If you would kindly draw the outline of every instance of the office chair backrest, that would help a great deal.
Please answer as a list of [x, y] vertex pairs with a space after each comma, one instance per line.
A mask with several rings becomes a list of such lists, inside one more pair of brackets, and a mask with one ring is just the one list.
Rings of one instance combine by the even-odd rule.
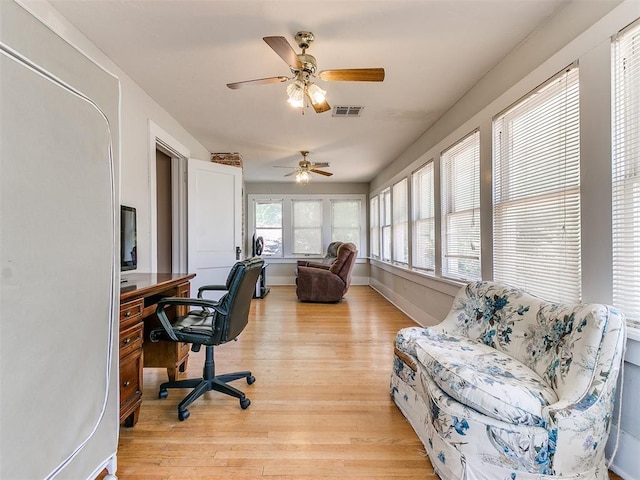
[[232, 267], [229, 272], [225, 283], [227, 290], [230, 290], [231, 286], [232, 283], [236, 275], [238, 269], [242, 267], [243, 267], [244, 263], [242, 262], [236, 262]]
[[256, 283], [265, 261], [257, 256], [234, 264], [227, 280], [228, 293], [223, 296], [220, 300], [220, 305], [222, 309], [228, 311], [227, 315], [217, 314], [214, 320], [214, 324], [219, 331], [215, 332], [221, 342], [226, 342], [232, 340], [238, 336], [248, 323], [248, 317], [251, 301], [256, 288]]

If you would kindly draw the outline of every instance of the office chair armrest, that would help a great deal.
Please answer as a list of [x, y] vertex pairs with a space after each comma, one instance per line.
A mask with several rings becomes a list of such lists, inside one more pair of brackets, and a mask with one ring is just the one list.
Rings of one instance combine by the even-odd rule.
[[193, 306], [205, 308], [216, 309], [218, 303], [217, 301], [199, 298], [170, 297], [165, 297], [157, 302], [157, 307], [156, 312], [164, 310], [164, 306], [169, 305], [189, 306]]
[[193, 306], [202, 308], [203, 310], [208, 309], [214, 310], [223, 315], [227, 314], [227, 310], [220, 306], [219, 302], [211, 300], [194, 298], [174, 297], [166, 297], [157, 302], [156, 314], [163, 328], [169, 337], [174, 341], [178, 342], [179, 340], [174, 331], [172, 324], [165, 311], [165, 307], [170, 305], [181, 306]]
[[199, 287], [197, 294], [197, 298], [202, 298], [202, 292], [207, 291], [227, 291], [228, 289], [226, 285], [206, 285]]

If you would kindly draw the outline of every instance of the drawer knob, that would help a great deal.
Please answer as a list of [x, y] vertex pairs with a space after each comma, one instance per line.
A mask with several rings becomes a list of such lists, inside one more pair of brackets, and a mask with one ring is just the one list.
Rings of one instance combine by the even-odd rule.
[[127, 318], [131, 316], [131, 312], [129, 311], [127, 311], [124, 313], [124, 317]]
[[126, 387], [128, 387], [130, 385], [130, 381], [125, 381], [124, 383], [123, 381], [123, 386]]
[[123, 342], [126, 346], [127, 345], [130, 343], [131, 343], [131, 339], [129, 338], [125, 338]]

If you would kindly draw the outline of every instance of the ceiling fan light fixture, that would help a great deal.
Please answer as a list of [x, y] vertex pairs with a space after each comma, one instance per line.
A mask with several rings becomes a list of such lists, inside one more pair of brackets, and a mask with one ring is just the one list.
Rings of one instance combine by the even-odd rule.
[[296, 174], [296, 182], [298, 183], [305, 184], [309, 183], [310, 179], [310, 175], [308, 171], [304, 170], [302, 170]]
[[299, 79], [297, 79], [287, 87], [286, 91], [288, 98], [287, 102], [293, 106], [293, 107], [300, 108], [304, 106], [305, 85], [303, 81]]
[[317, 85], [313, 83], [310, 83], [307, 88], [307, 91], [313, 105], [317, 105], [325, 102], [326, 98], [326, 91], [325, 91]]

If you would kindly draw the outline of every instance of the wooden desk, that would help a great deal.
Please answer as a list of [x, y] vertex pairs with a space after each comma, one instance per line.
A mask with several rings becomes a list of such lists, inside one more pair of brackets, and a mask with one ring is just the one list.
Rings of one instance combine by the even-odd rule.
[[[120, 285], [120, 322], [119, 326], [120, 336], [119, 342], [120, 356], [120, 423], [130, 427], [137, 423], [142, 399], [143, 382], [142, 367], [159, 367], [167, 369], [169, 380], [180, 378], [186, 371], [190, 344], [169, 342], [149, 342], [149, 332], [161, 325], [155, 314], [158, 300], [170, 296], [186, 298], [190, 296], [190, 281], [196, 274], [166, 274], [132, 273], [122, 277], [128, 280]], [[170, 317], [181, 313], [185, 306], [166, 310]]]

